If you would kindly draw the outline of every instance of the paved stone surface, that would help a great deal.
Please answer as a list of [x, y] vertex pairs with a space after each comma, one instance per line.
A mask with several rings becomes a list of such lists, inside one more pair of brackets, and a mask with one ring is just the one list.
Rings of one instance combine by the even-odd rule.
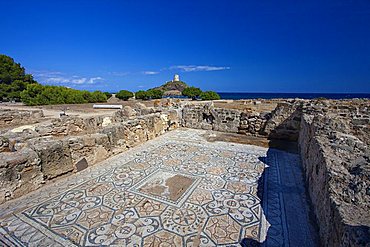
[[[221, 142], [209, 143], [203, 139], [204, 130], [177, 130], [171, 132], [103, 162], [18, 199], [0, 206], [0, 245], [17, 246], [193, 246], [229, 246], [248, 245], [254, 242], [262, 242], [264, 246], [315, 246], [315, 233], [309, 222], [307, 205], [297, 155], [275, 150], [247, 145]], [[285, 169], [290, 170], [293, 174], [281, 176]], [[290, 184], [290, 189], [286, 189], [286, 181]], [[260, 178], [265, 170], [264, 179]]]

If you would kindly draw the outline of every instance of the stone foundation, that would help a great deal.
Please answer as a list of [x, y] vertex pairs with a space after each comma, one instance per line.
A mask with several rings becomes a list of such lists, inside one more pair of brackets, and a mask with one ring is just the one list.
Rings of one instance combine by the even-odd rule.
[[111, 116], [92, 118], [67, 117], [62, 119], [58, 119], [46, 126], [37, 126], [34, 130], [28, 129], [20, 133], [7, 132], [2, 137], [3, 151], [0, 155], [0, 203], [20, 196], [38, 188], [48, 181], [63, 175], [81, 170], [81, 163], [86, 163], [82, 167], [91, 166], [111, 156], [119, 153], [171, 130], [179, 127], [180, 120], [176, 110], [154, 113], [137, 117], [133, 120], [129, 120], [127, 116], [117, 114]]
[[[306, 112], [302, 117], [299, 144], [302, 162], [305, 172], [306, 183], [319, 227], [321, 242], [322, 246], [367, 246], [370, 242], [370, 155], [368, 146], [369, 126], [358, 126], [355, 115], [367, 118], [369, 108], [359, 105], [356, 110], [342, 106], [306, 108]], [[355, 136], [357, 129], [362, 129], [367, 134]], [[340, 113], [336, 110], [341, 107]], [[362, 111], [362, 115], [357, 113]], [[367, 121], [358, 121], [362, 123]]]
[[16, 126], [35, 123], [39, 121], [40, 119], [44, 117], [44, 115], [42, 110], [35, 110], [31, 111], [23, 110], [17, 110], [1, 109], [0, 112], [0, 129], [11, 127], [13, 128]]
[[304, 101], [299, 101], [293, 100], [289, 101], [278, 103], [276, 108], [271, 112], [260, 112], [247, 108], [243, 110], [218, 108], [214, 107], [213, 103], [188, 104], [183, 107], [183, 126], [190, 128], [212, 130], [231, 133], [237, 133], [249, 135], [262, 136], [266, 136], [272, 139], [277, 139], [297, 141], [300, 128], [301, 108]]

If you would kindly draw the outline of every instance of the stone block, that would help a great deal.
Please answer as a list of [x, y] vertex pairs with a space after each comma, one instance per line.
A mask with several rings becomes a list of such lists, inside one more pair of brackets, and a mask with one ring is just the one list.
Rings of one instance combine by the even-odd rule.
[[66, 173], [73, 171], [74, 168], [72, 160], [70, 151], [68, 145], [62, 141], [58, 140], [40, 140], [40, 142], [34, 144], [32, 148], [36, 151], [41, 160], [41, 170], [43, 174], [46, 179], [51, 179]]

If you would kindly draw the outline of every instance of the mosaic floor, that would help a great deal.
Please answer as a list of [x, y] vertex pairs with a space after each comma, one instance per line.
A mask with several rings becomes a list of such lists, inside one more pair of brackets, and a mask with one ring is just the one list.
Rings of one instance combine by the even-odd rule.
[[[287, 165], [299, 163], [299, 156], [285, 152], [246, 145], [220, 142], [214, 143], [206, 142], [201, 136], [206, 132], [199, 130], [177, 130], [157, 138], [97, 165], [48, 186], [19, 199], [0, 206], [0, 245], [11, 246], [223, 246], [239, 246], [259, 242], [266, 246], [294, 246], [295, 241], [301, 246], [315, 246], [310, 227], [304, 195], [291, 202], [281, 190], [280, 161]], [[298, 222], [298, 229], [289, 229], [289, 219], [284, 213], [286, 205], [298, 208], [294, 222]], [[268, 170], [270, 174], [262, 180], [261, 175]], [[304, 189], [297, 193], [304, 194]], [[263, 187], [264, 191], [257, 193]], [[262, 202], [259, 196], [263, 195]]]

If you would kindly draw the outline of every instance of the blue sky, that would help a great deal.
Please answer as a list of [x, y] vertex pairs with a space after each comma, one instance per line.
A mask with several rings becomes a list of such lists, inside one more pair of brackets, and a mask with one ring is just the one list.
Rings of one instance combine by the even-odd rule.
[[178, 73], [183, 81], [206, 90], [226, 92], [370, 92], [370, 0], [344, 0], [330, 1], [322, 0], [278, 1], [274, 0], [258, 1], [220, 1], [216, 0], [178, 1], [116, 1], [112, 0], [60, 1], [41, 0], [25, 1], [0, 0], [1, 17], [0, 22], [0, 53], [9, 55], [22, 64], [39, 82], [91, 90], [116, 91], [122, 89], [137, 90], [150, 88], [172, 79], [174, 73]]

